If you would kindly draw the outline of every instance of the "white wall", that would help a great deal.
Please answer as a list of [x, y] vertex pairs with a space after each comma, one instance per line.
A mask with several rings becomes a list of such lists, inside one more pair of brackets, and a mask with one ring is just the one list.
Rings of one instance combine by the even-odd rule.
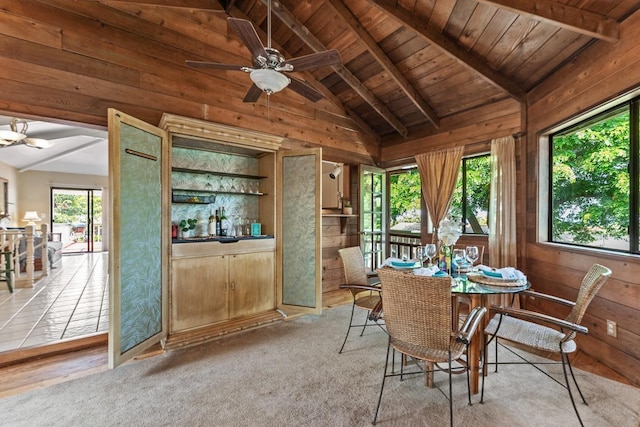
[[18, 201], [18, 221], [20, 226], [24, 225], [19, 219], [24, 216], [25, 211], [36, 211], [40, 214], [44, 213], [46, 217], [42, 220], [50, 223], [50, 190], [52, 186], [75, 188], [81, 189], [85, 188], [102, 189], [108, 186], [108, 176], [100, 176], [65, 173], [32, 171], [28, 171], [19, 174], [17, 179], [18, 183], [17, 193]]

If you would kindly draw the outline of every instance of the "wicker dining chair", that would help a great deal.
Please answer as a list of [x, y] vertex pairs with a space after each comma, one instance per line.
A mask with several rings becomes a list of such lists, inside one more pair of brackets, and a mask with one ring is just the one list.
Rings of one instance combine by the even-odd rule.
[[[359, 246], [353, 247], [343, 248], [338, 251], [342, 260], [345, 276], [346, 283], [339, 285], [339, 289], [348, 289], [351, 293], [353, 301], [350, 320], [346, 335], [338, 353], [342, 353], [352, 328], [362, 327], [361, 336], [363, 335], [367, 326], [380, 326], [379, 322], [382, 315], [379, 281], [377, 274], [367, 274], [363, 256]], [[353, 324], [354, 313], [356, 308], [362, 309], [366, 311], [366, 316], [363, 324]]]
[[[545, 361], [544, 364], [562, 364], [564, 384], [538, 367], [536, 362], [528, 360], [520, 354], [506, 347], [510, 351], [526, 363], [532, 365], [558, 383], [567, 389], [574, 410], [581, 425], [583, 424], [574, 399], [567, 373], [568, 369], [577, 390], [585, 406], [587, 403], [578, 385], [571, 366], [569, 355], [578, 348], [574, 340], [577, 333], [588, 334], [588, 328], [580, 324], [588, 306], [599, 290], [612, 273], [610, 269], [595, 263], [586, 274], [583, 279], [575, 302], [570, 301], [557, 297], [533, 291], [525, 291], [522, 295], [565, 305], [572, 308], [569, 314], [564, 320], [533, 311], [501, 306], [491, 306], [491, 310], [497, 312], [485, 328], [485, 343], [484, 354], [487, 355], [488, 346], [491, 340], [495, 340], [495, 371], [497, 372], [499, 364], [520, 364], [524, 362], [498, 362], [498, 341], [496, 337], [518, 344], [519, 348], [555, 353], [560, 356], [560, 362], [553, 362]], [[484, 391], [484, 376], [483, 377], [481, 399], [483, 403]], [[488, 362], [485, 356], [483, 372]]]
[[[477, 307], [473, 309], [460, 329], [453, 332], [451, 325], [451, 277], [418, 276], [409, 271], [400, 271], [389, 268], [383, 268], [378, 270], [381, 281], [385, 323], [389, 337], [382, 384], [373, 422], [375, 426], [379, 411], [386, 379], [390, 377], [417, 374], [430, 375], [437, 371], [444, 371], [448, 373], [449, 388], [448, 393], [450, 424], [453, 425], [452, 379], [453, 362], [461, 358], [466, 351], [477, 328], [486, 311], [485, 307]], [[388, 372], [390, 349], [413, 359], [420, 370], [405, 373], [401, 361], [400, 373]], [[471, 405], [469, 381], [469, 372], [467, 368], [467, 393]], [[420, 366], [419, 361], [425, 361], [425, 367]], [[448, 364], [442, 367], [437, 364]], [[392, 357], [393, 364], [396, 357]]]

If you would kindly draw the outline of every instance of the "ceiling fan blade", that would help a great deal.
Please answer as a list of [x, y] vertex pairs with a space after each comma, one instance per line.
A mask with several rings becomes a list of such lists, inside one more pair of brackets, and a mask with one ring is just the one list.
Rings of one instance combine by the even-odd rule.
[[203, 61], [199, 61], [185, 60], [188, 67], [195, 68], [208, 68], [230, 70], [243, 71], [244, 66], [232, 64], [227, 64], [211, 62]]
[[314, 88], [302, 81], [292, 77], [289, 77], [291, 82], [287, 87], [313, 102], [316, 102], [325, 97]]
[[236, 31], [252, 54], [253, 58], [260, 56], [262, 56], [265, 60], [268, 59], [268, 55], [252, 23], [248, 20], [229, 17], [227, 20], [229, 25]]
[[252, 103], [257, 101], [262, 93], [262, 91], [257, 85], [253, 84], [248, 91], [243, 100], [243, 102]]
[[325, 51], [311, 54], [291, 59], [283, 62], [280, 66], [285, 68], [287, 64], [293, 66], [293, 71], [303, 71], [308, 69], [326, 66], [337, 65], [342, 63], [340, 53], [335, 49]]

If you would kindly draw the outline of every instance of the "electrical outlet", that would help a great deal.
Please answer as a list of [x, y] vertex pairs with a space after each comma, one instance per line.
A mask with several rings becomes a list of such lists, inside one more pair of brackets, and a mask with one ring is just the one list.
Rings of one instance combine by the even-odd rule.
[[617, 323], [611, 320], [607, 320], [607, 334], [609, 335], [617, 338]]

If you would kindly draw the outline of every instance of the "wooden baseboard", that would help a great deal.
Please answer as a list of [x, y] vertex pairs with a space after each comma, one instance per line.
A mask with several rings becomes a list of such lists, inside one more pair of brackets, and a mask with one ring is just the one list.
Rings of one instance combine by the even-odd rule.
[[44, 358], [60, 354], [67, 353], [88, 348], [108, 344], [108, 333], [98, 333], [96, 334], [87, 336], [77, 339], [71, 339], [60, 341], [50, 345], [29, 347], [0, 353], [0, 367], [7, 366], [13, 364], [26, 362], [31, 360]]

